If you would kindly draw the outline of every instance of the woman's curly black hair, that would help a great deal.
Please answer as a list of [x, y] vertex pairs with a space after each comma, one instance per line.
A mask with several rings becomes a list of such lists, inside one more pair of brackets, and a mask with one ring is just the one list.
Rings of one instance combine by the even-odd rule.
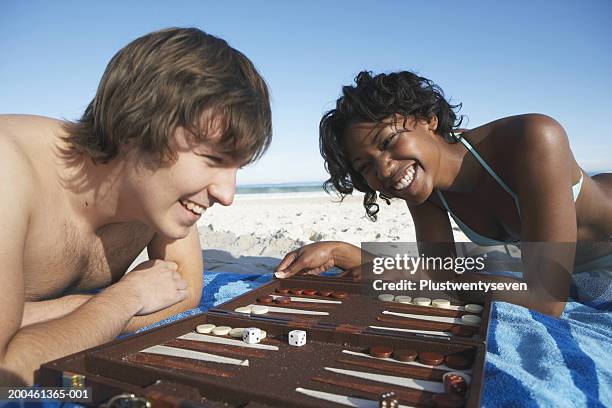
[[[372, 76], [370, 71], [361, 71], [355, 79], [355, 85], [342, 87], [342, 95], [336, 102], [336, 108], [325, 113], [320, 123], [320, 151], [325, 163], [325, 167], [330, 176], [323, 186], [328, 193], [333, 189], [340, 195], [341, 199], [352, 193], [354, 188], [365, 193], [363, 203], [367, 216], [375, 222], [380, 207], [376, 204], [377, 194], [359, 173], [354, 170], [343, 148], [343, 138], [347, 129], [356, 123], [364, 122], [379, 123], [395, 114], [399, 114], [405, 117], [414, 116], [418, 119], [430, 120], [435, 114], [438, 120], [436, 133], [453, 143], [452, 132], [461, 125], [463, 117], [456, 115], [462, 104], [452, 105], [447, 102], [441, 88], [428, 79], [407, 71]], [[389, 204], [389, 198], [381, 194], [380, 196]]]

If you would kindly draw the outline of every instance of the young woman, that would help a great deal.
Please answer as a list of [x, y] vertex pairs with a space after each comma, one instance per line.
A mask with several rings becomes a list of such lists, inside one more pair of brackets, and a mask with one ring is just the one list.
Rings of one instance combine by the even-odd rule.
[[[573, 157], [565, 131], [557, 121], [542, 114], [528, 114], [503, 118], [471, 130], [460, 130], [461, 118], [455, 113], [459, 105], [451, 105], [445, 100], [442, 90], [431, 81], [410, 72], [373, 75], [361, 71], [354, 86], [345, 86], [335, 108], [325, 114], [320, 124], [320, 147], [330, 179], [325, 182], [343, 196], [356, 189], [365, 193], [364, 204], [367, 215], [374, 220], [379, 209], [376, 197], [401, 199], [406, 202], [413, 218], [420, 250], [429, 244], [444, 243], [449, 245], [435, 245], [435, 256], [455, 255], [449, 214], [474, 243], [486, 245], [523, 242], [559, 244], [555, 248], [522, 246], [524, 277], [530, 287], [547, 291], [549, 285], [556, 284], [560, 293], [568, 293], [568, 274], [578, 265], [612, 263], [612, 173], [590, 177], [584, 173]], [[277, 277], [288, 277], [298, 272], [319, 273], [332, 266], [348, 269], [357, 267], [362, 259], [359, 248], [340, 242], [323, 242], [306, 246], [287, 254], [279, 266]], [[552, 315], [559, 315], [565, 306], [563, 296], [554, 296], [554, 301], [543, 301], [539, 294], [526, 294], [502, 298]], [[504, 280], [488, 276], [487, 280]]]

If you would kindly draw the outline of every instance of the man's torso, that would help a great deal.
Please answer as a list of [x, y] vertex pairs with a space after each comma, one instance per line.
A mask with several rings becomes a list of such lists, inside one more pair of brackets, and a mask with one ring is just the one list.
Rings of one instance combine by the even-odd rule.
[[[0, 116], [0, 138], [3, 142], [14, 143], [16, 147], [31, 162], [32, 174], [24, 175], [32, 178], [36, 192], [37, 201], [31, 204], [31, 211], [23, 254], [23, 276], [26, 302], [55, 298], [69, 293], [86, 291], [107, 286], [121, 278], [131, 263], [153, 238], [154, 232], [144, 224], [135, 222], [111, 224], [89, 233], [66, 199], [65, 184], [60, 176], [61, 159], [55, 147], [61, 130], [59, 121], [33, 116]], [[0, 163], [6, 161], [0, 157]]]

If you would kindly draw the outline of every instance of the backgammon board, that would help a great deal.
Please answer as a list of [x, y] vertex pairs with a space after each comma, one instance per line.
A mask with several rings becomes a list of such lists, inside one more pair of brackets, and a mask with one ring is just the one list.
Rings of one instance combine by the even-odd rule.
[[[363, 289], [363, 283], [331, 278], [295, 277], [271, 282], [199, 315], [101, 346], [43, 365], [37, 375], [37, 383], [47, 386], [58, 386], [67, 375], [80, 374], [85, 376], [84, 384], [92, 388], [93, 404], [100, 404], [122, 391], [141, 395], [160, 406], [293, 407], [326, 407], [345, 406], [384, 407], [403, 406], [428, 407], [442, 406], [471, 407], [480, 406], [490, 308], [490, 300], [483, 298], [479, 306], [468, 306], [452, 298], [442, 307], [420, 305], [386, 298], [382, 300]], [[241, 336], [246, 328], [254, 328], [262, 338], [254, 342]], [[305, 332], [305, 345], [293, 345], [289, 342], [301, 333]]]

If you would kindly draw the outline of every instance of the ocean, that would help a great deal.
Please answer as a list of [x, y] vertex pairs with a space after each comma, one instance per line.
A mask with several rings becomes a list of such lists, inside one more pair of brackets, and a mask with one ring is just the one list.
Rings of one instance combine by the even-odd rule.
[[291, 183], [269, 184], [237, 185], [236, 194], [261, 194], [306, 193], [323, 193], [324, 191], [322, 187], [323, 181], [318, 182], [309, 182]]
[[[271, 198], [275, 197], [298, 196], [309, 196], [318, 197], [327, 195], [322, 187], [324, 181], [316, 181], [312, 182], [293, 182], [273, 184], [264, 184], [238, 185], [236, 189], [236, 194], [244, 196], [248, 194], [251, 198], [260, 197], [267, 197]], [[598, 172], [588, 172], [589, 177], [606, 171], [600, 171]], [[334, 192], [332, 191], [330, 196], [335, 196]]]

